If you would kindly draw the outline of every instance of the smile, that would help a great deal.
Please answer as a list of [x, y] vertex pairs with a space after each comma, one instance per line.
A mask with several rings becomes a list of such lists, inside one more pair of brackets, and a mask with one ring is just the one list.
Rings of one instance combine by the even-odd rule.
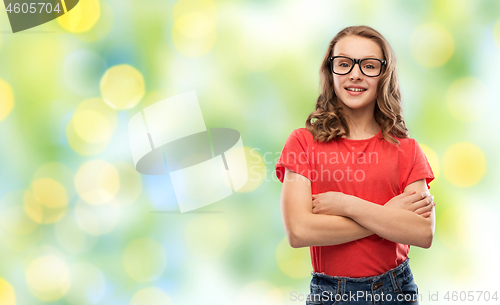
[[345, 88], [345, 89], [349, 95], [353, 96], [357, 96], [362, 94], [368, 89], [354, 88]]
[[351, 91], [357, 92], [361, 92], [366, 91], [366, 89], [356, 88], [346, 88], [346, 90]]

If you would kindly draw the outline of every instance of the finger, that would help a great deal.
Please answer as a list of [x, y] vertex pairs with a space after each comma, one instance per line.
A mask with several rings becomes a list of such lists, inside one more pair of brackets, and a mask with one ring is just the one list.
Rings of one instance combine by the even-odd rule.
[[430, 195], [431, 194], [427, 192], [423, 192], [421, 193], [416, 193], [407, 198], [408, 199], [410, 203], [414, 203], [421, 200], [429, 197]]
[[422, 215], [424, 214], [432, 211], [433, 205], [431, 204], [429, 204], [425, 206], [415, 210], [413, 211], [417, 214]]
[[422, 198], [426, 198], [432, 195], [430, 193], [428, 190], [420, 193], [421, 197]]
[[409, 210], [414, 212], [429, 205], [431, 203], [426, 200], [428, 199], [421, 199], [421, 200], [411, 203], [407, 203], [409, 204], [408, 209]]
[[420, 200], [413, 204], [414, 210], [424, 207], [430, 207], [434, 206], [432, 204], [434, 196], [430, 196]]
[[431, 212], [427, 212], [421, 215], [421, 216], [425, 218], [430, 217], [431, 216]]

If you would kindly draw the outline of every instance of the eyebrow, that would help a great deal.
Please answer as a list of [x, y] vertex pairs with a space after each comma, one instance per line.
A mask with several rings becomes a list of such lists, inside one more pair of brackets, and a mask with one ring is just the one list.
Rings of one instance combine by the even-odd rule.
[[[365, 57], [362, 58], [378, 58], [377, 56], [373, 55], [369, 55]], [[338, 57], [339, 56], [344, 56], [351, 57], [348, 55], [343, 53], [339, 53]]]

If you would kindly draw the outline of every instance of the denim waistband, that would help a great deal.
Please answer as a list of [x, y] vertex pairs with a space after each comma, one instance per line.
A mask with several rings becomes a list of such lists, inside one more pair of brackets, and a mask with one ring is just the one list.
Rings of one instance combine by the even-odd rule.
[[312, 271], [311, 275], [327, 279], [336, 281], [341, 280], [349, 282], [375, 282], [387, 277], [397, 276], [404, 273], [405, 269], [409, 267], [409, 257], [406, 260], [396, 267], [382, 274], [376, 276], [366, 277], [354, 278], [350, 277], [332, 276], [327, 275], [322, 272], [320, 273]]

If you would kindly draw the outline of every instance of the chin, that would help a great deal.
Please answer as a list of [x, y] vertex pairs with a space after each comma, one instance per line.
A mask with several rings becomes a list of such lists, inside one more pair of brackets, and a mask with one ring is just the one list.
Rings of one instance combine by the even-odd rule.
[[367, 102], [362, 102], [364, 101], [356, 102], [350, 101], [348, 102], [343, 102], [343, 106], [344, 104], [347, 108], [354, 109], [359, 109], [370, 106], [371, 103]]
[[349, 108], [354, 109], [358, 109], [368, 107], [376, 103], [376, 97], [368, 97], [358, 98], [347, 95], [348, 96], [343, 96], [341, 99], [343, 104]]

